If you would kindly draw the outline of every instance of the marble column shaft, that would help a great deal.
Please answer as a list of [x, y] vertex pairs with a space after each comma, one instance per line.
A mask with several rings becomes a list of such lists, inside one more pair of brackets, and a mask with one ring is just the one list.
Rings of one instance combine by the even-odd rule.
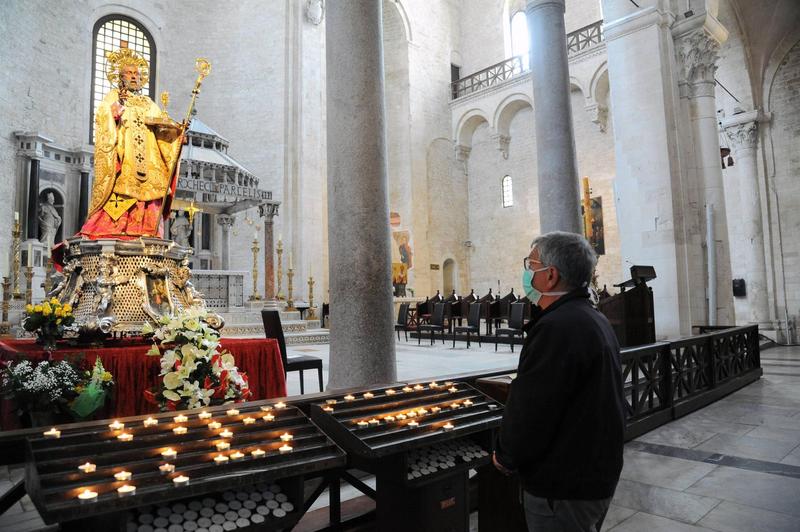
[[230, 254], [230, 229], [235, 219], [231, 215], [225, 214], [219, 214], [216, 216], [216, 220], [221, 229], [221, 269], [226, 270], [230, 269], [230, 262], [229, 258]]
[[265, 300], [269, 301], [275, 299], [275, 279], [274, 250], [274, 230], [273, 215], [266, 215], [264, 218], [264, 240], [265, 284]]
[[377, 1], [360, 2], [339, 0], [328, 4], [326, 25], [327, 117], [328, 130], [327, 137], [330, 286], [331, 327], [329, 388], [334, 389], [396, 381], [389, 222], [382, 26], [382, 3]]
[[39, 196], [40, 161], [34, 158], [30, 160], [30, 167], [28, 187], [26, 229], [26, 235], [27, 239], [38, 240], [39, 237], [38, 232], [39, 224], [38, 222]]
[[743, 271], [738, 274], [746, 280], [746, 298], [749, 306], [745, 320], [765, 326], [769, 324], [768, 284], [766, 267], [761, 203], [757, 165], [758, 119], [757, 110], [739, 115], [734, 115], [722, 123], [728, 135], [735, 160], [735, 168], [739, 178], [738, 196], [739, 200], [738, 217]]
[[570, 95], [569, 74], [564, 16], [566, 0], [528, 0], [526, 10], [530, 39], [530, 63], [532, 75], [537, 157], [540, 227], [541, 233], [558, 230], [583, 234], [579, 197], [579, 185]]

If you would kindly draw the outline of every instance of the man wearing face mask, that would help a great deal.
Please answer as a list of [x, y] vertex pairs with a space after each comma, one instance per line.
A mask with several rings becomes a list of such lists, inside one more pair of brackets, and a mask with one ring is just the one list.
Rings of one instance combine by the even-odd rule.
[[524, 262], [523, 284], [528, 297], [536, 306], [531, 320], [526, 326], [527, 337], [521, 351], [517, 375], [512, 383], [493, 461], [498, 470], [507, 475], [518, 474], [523, 490], [522, 497], [529, 531], [600, 531], [621, 471], [625, 417], [619, 344], [607, 319], [590, 304], [588, 288], [597, 259], [588, 241], [580, 234], [553, 232], [536, 237]]

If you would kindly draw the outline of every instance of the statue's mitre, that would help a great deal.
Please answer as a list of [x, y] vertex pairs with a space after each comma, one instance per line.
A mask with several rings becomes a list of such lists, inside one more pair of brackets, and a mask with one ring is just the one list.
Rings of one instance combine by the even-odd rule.
[[106, 53], [107, 66], [106, 67], [106, 77], [113, 86], [119, 88], [120, 74], [123, 66], [131, 65], [136, 67], [139, 71], [141, 79], [141, 87], [146, 86], [149, 80], [149, 65], [145, 59], [130, 48], [120, 48], [120, 49]]

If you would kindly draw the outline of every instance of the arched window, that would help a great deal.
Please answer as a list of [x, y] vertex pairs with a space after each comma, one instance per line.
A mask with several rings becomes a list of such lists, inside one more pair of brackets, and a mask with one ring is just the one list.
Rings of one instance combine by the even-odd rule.
[[507, 207], [513, 206], [513, 199], [512, 180], [511, 176], [507, 175], [502, 178], [501, 186], [502, 184], [502, 203], [504, 208]]
[[529, 66], [529, 49], [530, 45], [527, 21], [526, 15], [524, 11], [519, 11], [511, 17], [511, 40], [512, 56], [522, 56], [522, 66], [523, 70], [528, 70]]
[[133, 19], [122, 15], [111, 15], [102, 18], [95, 24], [93, 35], [93, 60], [91, 98], [90, 131], [89, 140], [93, 144], [93, 135], [94, 113], [99, 104], [112, 87], [106, 76], [106, 53], [121, 48], [130, 48], [142, 56], [149, 64], [149, 83], [143, 88], [143, 92], [152, 98], [155, 91], [156, 57], [155, 45], [151, 36], [143, 26]]

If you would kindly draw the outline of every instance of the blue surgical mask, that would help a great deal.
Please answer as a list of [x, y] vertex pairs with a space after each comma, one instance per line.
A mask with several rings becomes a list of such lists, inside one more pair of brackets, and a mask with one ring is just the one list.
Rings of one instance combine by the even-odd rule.
[[522, 277], [522, 282], [526, 297], [535, 305], [538, 305], [542, 296], [546, 295], [551, 296], [564, 295], [569, 293], [565, 291], [547, 292], [545, 293], [541, 292], [533, 286], [533, 278], [535, 273], [546, 270], [549, 268], [547, 267], [532, 270], [524, 269]]

